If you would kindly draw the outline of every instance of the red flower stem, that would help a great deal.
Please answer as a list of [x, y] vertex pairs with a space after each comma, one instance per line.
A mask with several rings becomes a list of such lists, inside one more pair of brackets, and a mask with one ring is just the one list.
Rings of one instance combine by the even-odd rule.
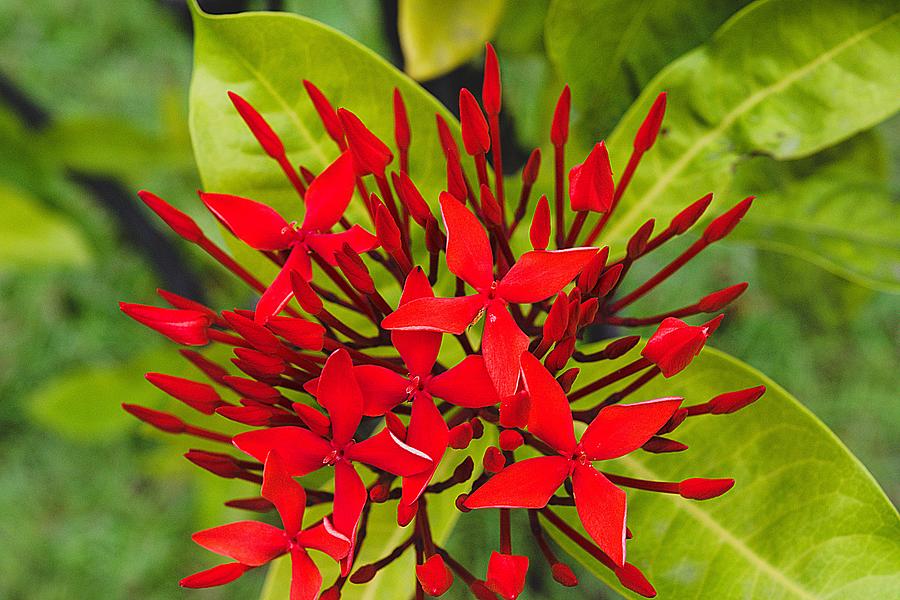
[[631, 363], [598, 379], [591, 383], [573, 392], [568, 395], [569, 401], [573, 402], [635, 373], [646, 368], [652, 364], [651, 361], [645, 358], [639, 358]]
[[287, 158], [285, 154], [282, 154], [276, 159], [284, 172], [297, 192], [301, 199], [305, 199], [306, 188], [293, 165]]
[[499, 114], [490, 114], [489, 119], [491, 138], [491, 149], [495, 178], [495, 195], [501, 210], [501, 220], [505, 228], [506, 217], [505, 214], [505, 203], [503, 183], [503, 176], [502, 155]]
[[528, 513], [530, 529], [535, 540], [538, 546], [548, 563], [552, 565], [559, 562], [555, 554], [547, 541], [538, 518], [538, 514], [536, 510], [530, 509]]
[[610, 305], [608, 312], [613, 314], [632, 303], [664, 281], [673, 274], [703, 250], [708, 244], [702, 237], [696, 241], [685, 251], [635, 290]]
[[261, 293], [266, 290], [266, 286], [241, 266], [209, 239], [204, 237], [196, 244], [223, 266], [246, 283], [255, 290]]
[[416, 515], [417, 524], [420, 528], [421, 532], [425, 556], [429, 557], [435, 553], [435, 547], [432, 536], [428, 514], [427, 505], [424, 496], [418, 500], [419, 506]]
[[684, 307], [661, 314], [641, 318], [607, 317], [605, 323], [618, 326], [635, 327], [656, 324], [670, 317], [677, 317], [677, 318], [695, 315], [702, 313], [697, 304]]
[[356, 184], [357, 190], [363, 202], [372, 223], [374, 225], [375, 220], [374, 211], [370, 202], [370, 198], [368, 190], [361, 176], [356, 176]]
[[440, 252], [434, 252], [429, 254], [429, 268], [428, 277], [429, 283], [433, 286], [435, 285], [438, 279], [439, 271], [439, 262]]
[[455, 335], [455, 336], [466, 355], [471, 355], [476, 353], [470, 342], [466, 333], [465, 333]]
[[364, 342], [367, 340], [364, 336], [342, 322], [326, 309], [324, 309], [316, 316], [322, 323], [331, 327], [340, 332], [352, 340], [358, 342]]
[[479, 185], [483, 185], [490, 187], [485, 154], [482, 152], [478, 152], [474, 157]]
[[555, 213], [555, 237], [557, 248], [563, 248], [564, 244], [565, 229], [564, 220], [564, 188], [565, 172], [564, 145], [554, 145], [555, 172], [555, 195], [554, 199]]
[[399, 153], [399, 159], [400, 171], [404, 173], [409, 173], [409, 148], [400, 148]]
[[[413, 544], [415, 535], [412, 535], [402, 542], [386, 556], [372, 563], [360, 567], [351, 575], [350, 580], [353, 583], [366, 583], [372, 579], [377, 572], [389, 565], [397, 559]], [[367, 571], [367, 578], [363, 581], [353, 581], [363, 569]]]
[[232, 436], [227, 435], [206, 429], [186, 424], [183, 433], [212, 441], [223, 443], [231, 446], [232, 442]]
[[531, 433], [524, 431], [518, 431], [523, 437], [525, 443], [545, 455], [551, 456], [560, 454], [551, 447], [537, 438]]
[[261, 475], [250, 473], [242, 472], [235, 475], [236, 478], [253, 483], [262, 484], [263, 479]]
[[616, 208], [621, 198], [628, 186], [641, 159], [644, 154], [633, 150], [622, 176], [615, 190], [610, 210], [604, 214], [586, 238], [584, 245], [589, 246], [593, 245], [595, 241], [602, 231]]
[[352, 286], [346, 281], [342, 275], [316, 253], [310, 254], [325, 274], [335, 283], [350, 300], [363, 314], [367, 316], [378, 326], [379, 321], [370, 308], [362, 299]]
[[440, 547], [435, 547], [435, 552], [441, 556], [445, 562], [467, 586], [471, 587], [477, 580], [466, 568], [457, 561], [444, 549]]
[[348, 310], [362, 314], [365, 314], [359, 307], [350, 302], [339, 297], [333, 292], [322, 287], [317, 284], [310, 282], [310, 286], [321, 299], [344, 308]]
[[403, 375], [408, 373], [407, 369], [390, 361], [376, 357], [373, 357], [335, 340], [325, 338], [324, 343], [324, 351], [331, 352], [338, 349], [344, 349], [356, 360], [363, 363], [381, 366], [387, 368]]
[[602, 550], [571, 527], [549, 508], [546, 507], [539, 510], [540, 514], [553, 525], [562, 533], [569, 538], [594, 558], [600, 562], [606, 567], [612, 570], [616, 570], [616, 564]]
[[623, 389], [612, 394], [599, 405], [600, 408], [617, 403], [624, 399], [642, 387], [647, 383], [660, 374], [659, 368], [654, 366], [653, 368], [642, 375]]
[[404, 248], [404, 252], [409, 256], [409, 241], [408, 237], [404, 232], [404, 228], [400, 226], [403, 222], [397, 208], [395, 200], [389, 183], [384, 173], [375, 174], [376, 183], [391, 216], [401, 231], [401, 241]]
[[500, 550], [502, 554], [512, 554], [510, 523], [510, 509], [506, 508], [500, 508]]
[[509, 228], [508, 234], [511, 238], [520, 223], [524, 218], [526, 214], [528, 203], [533, 186], [530, 184], [523, 184], [520, 194], [518, 205], [514, 214], [513, 222]]
[[254, 347], [242, 338], [216, 329], [208, 329], [208, 335], [209, 339], [217, 342], [236, 347], [252, 348]]
[[603, 471], [604, 476], [614, 484], [635, 489], [674, 494], [679, 494], [679, 483], [650, 481], [622, 476], [609, 473]]
[[577, 362], [592, 362], [609, 359], [611, 350], [616, 349], [620, 345], [626, 343], [622, 340], [629, 340], [627, 349], [623, 350], [619, 353], [617, 352], [613, 358], [620, 356], [635, 346], [640, 340], [640, 336], [628, 336], [614, 340], [601, 350], [594, 353], [585, 354], [575, 350], [573, 357]]
[[578, 211], [569, 233], [564, 242], [564, 247], [573, 247], [580, 233], [590, 211]]
[[532, 352], [536, 358], [541, 359], [543, 358], [545, 354], [549, 351], [553, 344], [551, 340], [542, 336], [536, 348]]
[[501, 225], [491, 226], [490, 228], [494, 234], [495, 239], [500, 250], [508, 266], [514, 265], [515, 261], [515, 257], [509, 244], [509, 241], [503, 231]]

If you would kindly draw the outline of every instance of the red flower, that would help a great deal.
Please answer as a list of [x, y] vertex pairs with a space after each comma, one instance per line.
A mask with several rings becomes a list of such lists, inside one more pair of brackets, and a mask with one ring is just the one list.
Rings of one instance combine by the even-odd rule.
[[717, 328], [724, 316], [720, 316], [701, 326], [690, 326], [678, 319], [670, 317], [663, 320], [658, 329], [648, 341], [641, 355], [655, 363], [665, 377], [671, 377], [686, 368], [703, 347], [710, 334]]
[[237, 562], [218, 566], [192, 575], [180, 581], [183, 587], [198, 588], [217, 586], [233, 581], [249, 569], [261, 566], [284, 554], [291, 554], [292, 576], [290, 600], [313, 600], [318, 597], [322, 579], [320, 572], [308, 554], [309, 549], [321, 551], [336, 560], [344, 559], [351, 547], [349, 539], [337, 532], [326, 518], [319, 524], [302, 530], [302, 523], [306, 502], [306, 492], [290, 475], [276, 453], [272, 451], [266, 459], [261, 495], [275, 506], [283, 522], [283, 530], [257, 521], [242, 521], [197, 532], [193, 537], [195, 542], [207, 549], [235, 560]]

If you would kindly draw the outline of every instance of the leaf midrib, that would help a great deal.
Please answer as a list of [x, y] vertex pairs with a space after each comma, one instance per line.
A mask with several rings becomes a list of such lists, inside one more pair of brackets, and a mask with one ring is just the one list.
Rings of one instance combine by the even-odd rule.
[[873, 35], [898, 17], [900, 13], [895, 13], [889, 17], [864, 30], [846, 39], [815, 59], [781, 79], [749, 96], [722, 119], [718, 126], [696, 140], [656, 181], [647, 193], [638, 200], [622, 218], [613, 223], [607, 234], [610, 239], [615, 239], [634, 223], [636, 215], [644, 214], [645, 209], [657, 198], [703, 149], [725, 133], [738, 119], [772, 94], [781, 91], [847, 49]]

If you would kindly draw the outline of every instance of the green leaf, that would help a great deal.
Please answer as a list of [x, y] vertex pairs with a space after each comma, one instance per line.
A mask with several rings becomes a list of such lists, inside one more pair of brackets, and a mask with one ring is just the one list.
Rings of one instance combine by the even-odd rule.
[[[721, 600], [745, 598], [788, 599], [840, 598], [844, 600], [892, 598], [900, 585], [900, 520], [894, 508], [868, 472], [829, 429], [781, 387], [747, 365], [719, 351], [707, 347], [687, 370], [669, 380], [656, 379], [640, 391], [634, 401], [681, 394], [691, 404], [702, 402], [721, 392], [765, 384], [769, 390], [757, 403], [734, 414], [691, 417], [670, 436], [689, 445], [685, 453], [664, 455], [637, 453], [603, 466], [611, 472], [652, 480], [677, 481], [691, 477], [734, 477], [737, 485], [721, 498], [699, 502], [665, 494], [628, 490], [628, 520], [635, 537], [628, 543], [628, 560], [644, 571], [662, 598], [714, 598]], [[620, 590], [612, 574], [559, 534], [555, 536], [563, 548], [600, 578]], [[576, 524], [577, 516], [571, 511], [566, 520]], [[626, 362], [634, 359], [634, 354], [621, 359]]]
[[[377, 600], [381, 598], [404, 598], [413, 596], [414, 552], [411, 547], [401, 557], [379, 572], [374, 579], [363, 585], [346, 584], [340, 597], [345, 600]], [[384, 557], [412, 534], [413, 525], [401, 529], [396, 522], [396, 501], [391, 501], [381, 504], [373, 504], [366, 536], [354, 567], [365, 565]], [[436, 495], [429, 495], [428, 516], [435, 542], [441, 546], [449, 539], [460, 518], [466, 519], [456, 508], [454, 501], [464, 486], [456, 486]], [[465, 456], [471, 456], [476, 463], [475, 479], [480, 473], [481, 457], [488, 446], [496, 443], [496, 428], [489, 427], [482, 438], [473, 441], [465, 451], [449, 450], [432, 479], [436, 482], [448, 478]], [[260, 600], [281, 600], [287, 597], [291, 577], [289, 559], [282, 559], [271, 565]], [[314, 554], [314, 558], [325, 576], [323, 587], [329, 586], [337, 574], [335, 563]]]
[[38, 198], [12, 184], [0, 181], [0, 204], [3, 208], [3, 218], [0, 222], [0, 270], [49, 266], [83, 266], [91, 261], [91, 249], [80, 229], [65, 216], [44, 207]]
[[390, 45], [385, 38], [384, 18], [380, 4], [377, 0], [331, 0], [325, 3], [318, 0], [287, 0], [284, 4], [285, 9], [326, 24], [344, 33], [380, 55], [389, 58], [391, 51]]
[[783, 160], [802, 158], [837, 143], [889, 117], [900, 105], [900, 15], [897, 1], [833, 0], [811, 3], [794, 0], [765, 0], [752, 4], [719, 29], [709, 43], [683, 56], [654, 78], [608, 140], [616, 173], [621, 173], [631, 149], [632, 139], [652, 102], [662, 89], [670, 92], [664, 135], [646, 156], [603, 236], [609, 242], [620, 243], [651, 215], [663, 223], [690, 202], [711, 191], [726, 193], [736, 164], [749, 155], [761, 153]]
[[735, 232], [736, 239], [745, 240], [761, 248], [793, 254], [848, 280], [877, 289], [900, 293], [900, 205], [892, 199], [887, 182], [887, 156], [877, 135], [870, 131], [856, 136], [841, 144], [807, 159], [782, 162], [766, 157], [757, 157], [740, 166], [737, 171], [735, 185], [741, 195], [758, 194], [764, 200], [747, 215], [744, 222]]
[[463, 64], [482, 52], [485, 43], [493, 37], [505, 7], [505, 0], [462, 0], [454, 2], [443, 2], [439, 0], [400, 0], [398, 7], [398, 30], [407, 73], [416, 80], [428, 80], [444, 74]]
[[608, 134], [650, 79], [674, 59], [706, 41], [717, 28], [750, 0], [724, 2], [720, 0], [706, 0], [688, 3], [674, 3], [667, 0], [601, 0], [587, 3], [576, 0], [555, 0], [551, 4], [546, 23], [546, 39], [547, 53], [563, 80], [571, 85], [573, 101], [573, 135], [586, 144]]

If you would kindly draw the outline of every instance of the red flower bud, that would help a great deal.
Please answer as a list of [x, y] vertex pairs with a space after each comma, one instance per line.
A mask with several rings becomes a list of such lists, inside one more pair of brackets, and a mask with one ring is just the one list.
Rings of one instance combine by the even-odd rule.
[[697, 308], [702, 312], [717, 312], [732, 302], [745, 292], [749, 284], [744, 282], [731, 286], [710, 294], [701, 299], [697, 304]]
[[200, 303], [160, 288], [157, 288], [156, 293], [174, 308], [199, 311], [209, 316], [212, 322], [218, 321], [218, 315], [210, 308]]
[[666, 378], [673, 376], [685, 368], [701, 350], [710, 334], [710, 329], [707, 325], [699, 326], [690, 326], [677, 318], [669, 317], [664, 320], [648, 341], [641, 354], [646, 358], [652, 361], [661, 371]]
[[656, 591], [640, 570], [630, 563], [626, 563], [623, 567], [618, 567], [614, 569], [614, 573], [622, 585], [628, 589], [637, 593], [645, 597], [651, 598], [656, 596]]
[[580, 372], [579, 367], [572, 367], [557, 377], [557, 381], [562, 389], [564, 393], [568, 393], [571, 389]]
[[407, 436], [407, 428], [395, 413], [389, 412], [385, 414], [385, 423], [388, 429], [401, 441], [405, 441]]
[[466, 449], [471, 442], [473, 436], [472, 425], [468, 421], [452, 427], [449, 432], [449, 447], [456, 449]]
[[272, 403], [279, 399], [281, 395], [277, 389], [267, 384], [260, 381], [234, 376], [223, 377], [223, 382], [241, 395], [261, 402]]
[[482, 94], [482, 103], [488, 115], [498, 115], [501, 109], [502, 97], [502, 89], [498, 59], [493, 47], [490, 43], [486, 43], [486, 48]]
[[424, 592], [430, 596], [436, 597], [441, 595], [447, 591], [451, 586], [453, 582], [453, 576], [451, 572], [445, 564], [440, 554], [434, 554], [422, 564], [416, 566], [416, 576]]
[[642, 255], [653, 232], [655, 220], [651, 218], [647, 221], [632, 235], [627, 244], [627, 255], [629, 259], [634, 260]]
[[400, 200], [407, 209], [412, 217], [420, 226], [424, 227], [429, 219], [434, 218], [428, 206], [423, 197], [410, 178], [405, 172], [391, 174], [394, 188]]
[[436, 114], [436, 119], [438, 134], [442, 150], [447, 160], [454, 158], [459, 162], [460, 154], [456, 141], [451, 132], [449, 126], [440, 114]]
[[206, 358], [202, 355], [192, 350], [182, 349], [179, 352], [212, 380], [217, 382], [221, 382], [223, 377], [228, 375], [228, 371], [222, 367]]
[[621, 338], [610, 343], [603, 349], [604, 358], [609, 359], [615, 359], [627, 353], [639, 343], [641, 338], [635, 335]]
[[513, 451], [521, 446], [524, 442], [523, 436], [517, 431], [513, 429], [505, 429], [499, 433], [499, 444], [501, 449], [505, 451]]
[[427, 249], [430, 254], [438, 254], [444, 246], [446, 239], [443, 233], [440, 229], [436, 219], [432, 217], [428, 221], [426, 225], [426, 233], [425, 240]]
[[242, 315], [237, 312], [227, 311], [223, 311], [223, 316], [229, 325], [234, 329], [237, 334], [248, 342], [255, 348], [267, 354], [276, 354], [281, 350], [282, 344], [275, 335], [268, 329], [262, 325], [256, 322], [250, 317]]
[[610, 210], [615, 186], [607, 149], [603, 141], [594, 146], [584, 163], [574, 166], [569, 173], [569, 186], [570, 206], [573, 211], [583, 211], [606, 212]]
[[546, 195], [542, 195], [535, 206], [535, 211], [532, 220], [529, 234], [532, 246], [536, 250], [546, 250], [549, 243], [551, 232], [551, 219], [549, 203]]
[[385, 206], [380, 202], [375, 203], [375, 224], [376, 234], [381, 242], [382, 246], [390, 253], [399, 252], [402, 246], [401, 235], [398, 225]]
[[307, 427], [313, 432], [324, 437], [329, 434], [331, 425], [329, 418], [311, 406], [302, 403], [294, 402], [292, 406], [296, 414]]
[[522, 172], [522, 176], [523, 184], [530, 186], [534, 184], [538, 177], [541, 163], [541, 149], [535, 148], [531, 153], [528, 158]]
[[390, 490], [389, 486], [380, 482], [372, 486], [369, 491], [369, 499], [374, 503], [383, 503], [389, 498]]
[[620, 263], [618, 264], [614, 264], [603, 272], [597, 284], [595, 294], [596, 292], [597, 297], [604, 297], [616, 286], [622, 273], [624, 265]]
[[461, 164], [458, 157], [448, 157], [446, 166], [447, 184], [447, 191], [464, 205], [468, 196], [468, 190]]
[[122, 408], [140, 420], [156, 428], [169, 433], [183, 433], [187, 427], [185, 423], [179, 418], [173, 415], [137, 405], [123, 403]]
[[526, 428], [530, 409], [530, 398], [527, 392], [523, 390], [509, 396], [503, 397], [500, 404], [500, 425], [504, 427]]
[[354, 572], [350, 578], [350, 582], [354, 584], [363, 584], [372, 580], [378, 572], [376, 565], [368, 564], [360, 567]]
[[680, 442], [662, 437], [654, 436], [649, 439], [642, 447], [643, 450], [652, 453], [667, 453], [684, 451], [688, 449], [688, 446]]
[[[345, 243], [340, 251], [334, 254], [335, 259], [342, 272], [353, 287], [363, 294], [373, 294], [375, 291], [375, 284], [365, 264], [356, 252], [349, 245]], [[387, 211], [383, 206], [379, 205], [379, 213]], [[376, 216], [376, 224], [379, 220]], [[382, 244], [387, 248], [388, 244]]]
[[545, 360], [545, 365], [549, 371], [554, 373], [564, 368], [574, 351], [575, 345], [575, 337], [569, 337], [557, 343]]
[[271, 511], [274, 509], [274, 505], [269, 501], [261, 497], [256, 497], [254, 498], [236, 499], [225, 502], [225, 506], [241, 510], [245, 510], [262, 513], [266, 513]]
[[224, 478], [234, 478], [239, 476], [245, 472], [243, 468], [238, 464], [235, 458], [227, 454], [203, 451], [193, 449], [184, 454], [185, 458], [196, 465], [214, 474]]
[[323, 348], [325, 331], [324, 327], [317, 323], [313, 323], [302, 318], [292, 317], [272, 316], [267, 322], [267, 327], [272, 331], [297, 347], [307, 350], [318, 351]]
[[495, 446], [489, 446], [485, 451], [483, 457], [483, 465], [486, 471], [490, 473], [497, 473], [502, 470], [506, 463], [506, 460], [500, 449]]
[[691, 478], [681, 481], [678, 485], [678, 493], [685, 498], [699, 500], [705, 500], [714, 498], [722, 495], [731, 489], [736, 481], [729, 478], [721, 479]]
[[206, 238], [200, 228], [190, 216], [174, 207], [158, 196], [146, 190], [142, 190], [137, 193], [142, 201], [162, 219], [175, 233], [188, 241], [196, 243]]
[[409, 148], [411, 135], [409, 122], [405, 105], [400, 90], [394, 87], [393, 96], [394, 124], [394, 129], [395, 139], [398, 149], [404, 151]]
[[762, 385], [754, 387], [726, 393], [716, 396], [708, 402], [711, 414], [727, 414], [735, 412], [745, 407], [759, 399], [766, 391], [765, 386]]
[[477, 417], [474, 417], [469, 420], [469, 422], [472, 426], [473, 430], [473, 439], [479, 439], [483, 436], [484, 432], [484, 426], [481, 420]]
[[481, 208], [486, 224], [497, 226], [501, 223], [502, 217], [501, 209], [496, 199], [488, 186], [481, 184], [480, 192]]
[[303, 80], [303, 84], [325, 128], [327, 133], [339, 146], [343, 146], [344, 142], [344, 131], [335, 109], [321, 91], [313, 84], [307, 80]]
[[690, 413], [689, 408], [680, 407], [658, 431], [659, 434], [666, 434], [671, 432], [678, 428], [685, 420]]
[[582, 289], [586, 295], [591, 295], [598, 282], [609, 255], [609, 247], [605, 246], [596, 253], [588, 264], [578, 276], [578, 287]]
[[393, 154], [387, 146], [365, 126], [359, 118], [350, 111], [343, 108], [338, 108], [338, 116], [343, 127], [358, 175], [372, 174], [383, 175], [387, 166], [393, 159]]
[[125, 314], [142, 324], [160, 333], [179, 344], [199, 346], [207, 344], [209, 340], [207, 331], [212, 321], [208, 315], [200, 311], [164, 308], [130, 303], [120, 302], [119, 307]]
[[152, 372], [146, 374], [145, 378], [152, 384], [166, 393], [198, 411], [211, 416], [217, 407], [223, 404], [219, 395], [212, 386], [175, 376]]
[[493, 552], [490, 558], [486, 583], [489, 588], [506, 600], [514, 600], [524, 591], [525, 579], [529, 562], [527, 557], [523, 556], [503, 554], [498, 552]]
[[273, 415], [273, 409], [259, 405], [247, 406], [234, 406], [228, 405], [217, 408], [216, 413], [230, 420], [246, 425], [257, 427], [268, 426]]
[[551, 307], [543, 326], [543, 337], [550, 342], [556, 342], [560, 340], [565, 333], [569, 318], [569, 302], [567, 296], [561, 292], [557, 296]]
[[229, 91], [228, 95], [236, 109], [251, 131], [265, 152], [273, 158], [278, 159], [285, 156], [285, 151], [284, 146], [280, 139], [274, 131], [256, 109], [251, 106], [244, 98], [233, 92]]
[[667, 96], [665, 92], [661, 92], [657, 97], [644, 120], [639, 128], [634, 141], [634, 148], [636, 153], [644, 153], [652, 147], [656, 140], [665, 113]]
[[323, 303], [319, 297], [300, 273], [295, 271], [290, 274], [292, 288], [295, 297], [303, 310], [308, 313], [314, 315], [320, 314], [323, 310]]
[[581, 304], [579, 308], [578, 327], [589, 325], [594, 321], [599, 309], [599, 303], [598, 298], [592, 297]]
[[465, 149], [468, 154], [473, 156], [482, 153], [487, 153], [490, 149], [490, 135], [488, 125], [475, 97], [465, 88], [461, 88], [459, 95], [459, 105], [462, 136]]
[[702, 235], [703, 239], [706, 243], [712, 243], [726, 237], [737, 225], [749, 209], [755, 197], [751, 196], [741, 201], [731, 209], [713, 220], [707, 227]]
[[578, 585], [578, 579], [570, 567], [563, 563], [557, 562], [551, 565], [551, 570], [553, 579], [562, 585], [568, 587], [574, 587]]
[[696, 223], [704, 213], [712, 201], [713, 196], [711, 193], [704, 196], [681, 211], [670, 222], [669, 229], [673, 231], [676, 235], [680, 235], [686, 231]]
[[569, 86], [565, 85], [558, 99], [555, 109], [552, 122], [550, 138], [553, 145], [558, 147], [564, 145], [568, 141], [571, 101], [571, 94]]

